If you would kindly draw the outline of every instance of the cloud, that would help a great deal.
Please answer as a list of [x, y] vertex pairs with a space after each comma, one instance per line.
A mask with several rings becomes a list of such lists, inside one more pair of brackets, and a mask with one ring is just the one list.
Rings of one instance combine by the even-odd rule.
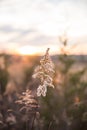
[[[11, 1], [8, 1], [7, 4], [3, 4], [1, 7], [3, 8], [0, 11], [1, 23], [3, 24], [7, 24], [5, 23], [12, 25], [14, 27], [18, 27], [22, 28], [33, 27], [40, 30], [41, 31], [43, 31], [43, 27], [45, 30], [47, 27], [47, 25], [50, 29], [49, 31], [51, 32], [59, 28], [62, 28], [62, 26], [68, 26], [65, 24], [75, 24], [75, 22], [82, 21], [83, 18], [83, 22], [85, 17], [85, 19], [87, 18], [83, 15], [87, 15], [85, 10], [84, 9], [82, 5], [82, 3], [83, 2], [77, 0], [75, 3], [75, 1], [71, 0], [52, 0], [25, 0], [25, 2], [22, 0], [15, 0]], [[57, 2], [57, 4], [56, 5], [53, 3]], [[57, 31], [56, 31], [57, 33], [59, 32]], [[84, 1], [83, 4], [84, 6]], [[72, 22], [75, 21], [74, 23]], [[77, 2], [78, 1], [78, 4]], [[54, 27], [54, 30], [53, 29]]]
[[0, 46], [7, 46], [7, 44], [11, 46], [12, 47], [16, 46], [19, 47], [24, 45], [28, 45], [43, 46], [47, 45], [48, 46], [54, 44], [52, 45], [56, 45], [57, 41], [57, 36], [60, 35], [68, 28], [68, 33], [69, 37], [79, 37], [83, 35], [87, 35], [87, 10], [86, 6], [87, 2], [86, 0], [24, 0], [2, 0], [4, 1], [0, 1], [0, 44], [4, 44]]
[[55, 37], [49, 37], [39, 33], [40, 32], [27, 32], [25, 35], [22, 33], [19, 35], [13, 38], [8, 41], [8, 42], [12, 43], [10, 42], [14, 43], [18, 43], [19, 46], [30, 45], [39, 46], [43, 46], [44, 44], [48, 44], [53, 42], [54, 40], [55, 42]]
[[0, 36], [1, 36], [0, 40], [0, 44], [1, 48], [6, 48], [7, 45], [9, 48], [14, 47], [20, 47], [26, 45], [42, 46], [46, 44], [52, 43], [55, 38], [53, 37], [49, 37], [40, 33], [36, 30], [32, 29], [21, 29], [15, 28], [9, 25], [4, 26], [0, 27]]

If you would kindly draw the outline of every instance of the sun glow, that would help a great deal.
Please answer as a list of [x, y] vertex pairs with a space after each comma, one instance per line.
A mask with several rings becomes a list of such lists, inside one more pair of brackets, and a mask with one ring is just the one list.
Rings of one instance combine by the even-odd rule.
[[38, 52], [37, 48], [32, 46], [24, 46], [18, 49], [19, 54], [24, 55], [36, 55]]
[[48, 45], [36, 46], [29, 46], [31, 45], [24, 46], [20, 48], [17, 50], [18, 54], [23, 55], [43, 55], [48, 47], [49, 48], [50, 48], [50, 53], [51, 55], [56, 54], [59, 52], [58, 45], [54, 45], [50, 44], [49, 47]]

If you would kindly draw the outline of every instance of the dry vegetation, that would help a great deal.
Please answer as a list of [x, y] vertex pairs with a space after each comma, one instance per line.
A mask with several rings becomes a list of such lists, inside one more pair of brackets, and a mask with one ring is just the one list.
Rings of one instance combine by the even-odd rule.
[[[42, 71], [39, 71], [44, 73], [43, 65], [45, 65], [46, 61], [44, 64], [40, 62], [42, 57], [37, 57], [23, 56], [3, 55], [2, 57], [1, 55], [1, 60], [0, 64], [1, 74], [6, 71], [8, 72], [8, 75], [6, 75], [0, 79], [4, 82], [7, 78], [7, 81], [5, 85], [1, 84], [0, 89], [1, 89], [0, 94], [0, 129], [3, 130], [26, 130], [24, 129], [31, 130], [74, 130], [86, 130], [87, 126], [86, 125], [87, 120], [86, 113], [87, 113], [85, 104], [87, 96], [86, 82], [87, 80], [87, 73], [86, 68], [87, 64], [86, 59], [83, 63], [82, 60], [79, 55], [78, 58], [80, 60], [76, 60], [76, 56], [72, 56], [75, 61], [71, 67], [64, 70], [64, 72], [61, 70], [65, 68], [66, 62], [61, 64], [61, 60], [58, 58], [62, 55], [58, 56], [51, 56], [52, 60], [55, 65], [55, 71], [56, 71], [53, 83], [55, 87], [54, 89], [49, 87], [45, 86], [45, 89], [41, 89], [39, 85], [40, 85], [40, 81], [37, 79], [33, 79], [32, 76], [34, 74], [34, 70], [37, 66], [41, 64], [40, 69], [42, 65]], [[42, 82], [41, 74], [39, 78], [41, 81], [41, 86], [44, 86], [44, 82], [45, 78]], [[85, 90], [81, 89], [81, 93], [77, 86], [81, 87], [81, 86], [85, 88]], [[74, 79], [70, 79], [70, 75], [68, 74], [74, 74]], [[40, 89], [39, 94], [39, 99], [36, 94], [38, 89], [36, 88]], [[47, 55], [47, 63], [48, 63], [52, 64]], [[50, 68], [46, 67], [47, 71], [51, 69], [51, 65]], [[83, 110], [81, 111], [80, 111], [80, 107], [85, 107], [81, 109]], [[78, 78], [78, 76], [79, 71], [81, 73]], [[77, 113], [77, 117], [75, 117], [75, 112]], [[80, 129], [79, 124], [82, 124], [81, 128]], [[85, 68], [85, 72], [81, 72], [82, 71], [84, 70]], [[75, 78], [78, 80], [75, 82]], [[45, 59], [43, 58], [42, 62]], [[51, 81], [53, 80], [50, 77]], [[2, 88], [5, 87], [5, 89]], [[70, 91], [65, 91], [68, 90]], [[45, 96], [44, 98], [42, 97]], [[81, 121], [84, 120], [86, 121]]]

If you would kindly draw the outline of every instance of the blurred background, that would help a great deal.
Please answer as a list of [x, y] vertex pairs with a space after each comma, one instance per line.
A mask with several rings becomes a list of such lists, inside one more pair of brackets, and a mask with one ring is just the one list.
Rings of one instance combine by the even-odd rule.
[[[87, 130], [87, 50], [87, 0], [24, 0], [0, 0], [0, 130], [62, 130]], [[40, 65], [40, 60], [45, 54], [46, 48], [50, 48], [50, 56], [52, 60], [55, 65], [55, 73], [53, 82], [55, 87], [54, 89], [48, 87], [48, 91], [46, 97], [36, 97], [36, 90], [39, 84], [38, 80], [32, 78], [33, 73], [36, 66]], [[31, 103], [29, 102], [28, 110], [24, 109], [20, 112], [20, 108], [24, 106], [19, 104], [15, 103], [19, 98], [22, 92], [26, 91], [27, 88], [31, 93], [30, 99]]]

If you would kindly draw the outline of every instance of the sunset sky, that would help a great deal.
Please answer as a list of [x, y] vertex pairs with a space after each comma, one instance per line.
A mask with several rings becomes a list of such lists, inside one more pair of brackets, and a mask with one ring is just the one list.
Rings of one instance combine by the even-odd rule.
[[77, 45], [72, 52], [72, 53], [79, 54], [87, 54], [86, 47], [87, 49], [87, 0], [0, 0], [0, 50], [8, 51], [12, 52], [21, 51], [26, 51], [30, 53], [43, 53], [48, 47], [51, 48], [51, 52], [55, 53], [58, 52], [59, 48], [59, 42], [58, 37], [63, 34], [63, 33], [66, 29], [70, 45], [76, 44], [78, 44]]

